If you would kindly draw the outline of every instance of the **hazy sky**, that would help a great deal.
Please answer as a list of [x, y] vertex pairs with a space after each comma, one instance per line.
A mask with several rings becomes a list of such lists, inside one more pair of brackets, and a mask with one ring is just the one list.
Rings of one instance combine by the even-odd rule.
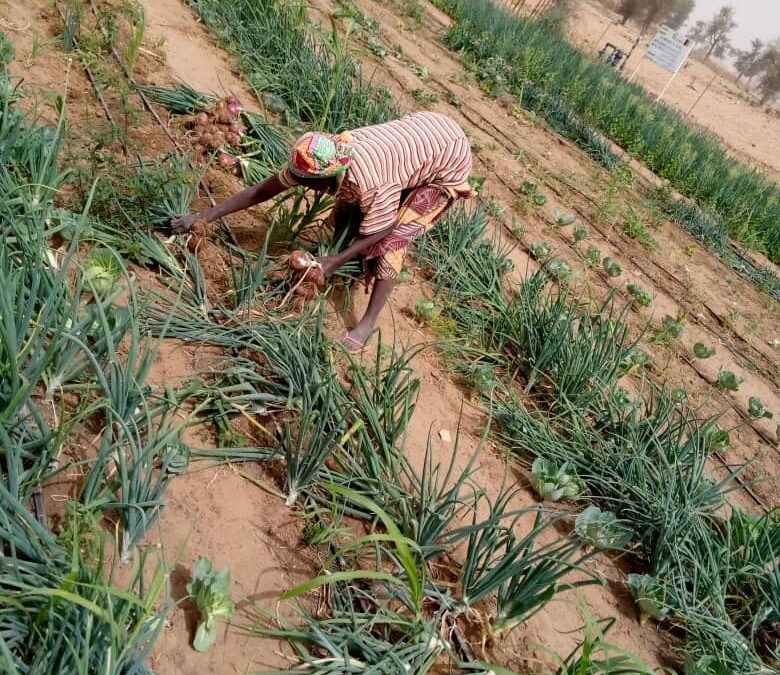
[[733, 43], [740, 48], [747, 47], [753, 38], [758, 37], [766, 41], [780, 37], [780, 0], [696, 0], [696, 9], [692, 16], [692, 21], [711, 18], [723, 5], [730, 4], [736, 8], [736, 20], [739, 25], [734, 34]]

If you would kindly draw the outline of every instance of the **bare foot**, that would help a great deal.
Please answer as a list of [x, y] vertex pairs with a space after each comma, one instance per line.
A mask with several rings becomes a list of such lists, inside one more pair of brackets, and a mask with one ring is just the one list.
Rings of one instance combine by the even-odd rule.
[[349, 352], [354, 353], [360, 352], [364, 347], [370, 333], [370, 329], [362, 328], [359, 323], [355, 328], [348, 332], [342, 339], [342, 344]]

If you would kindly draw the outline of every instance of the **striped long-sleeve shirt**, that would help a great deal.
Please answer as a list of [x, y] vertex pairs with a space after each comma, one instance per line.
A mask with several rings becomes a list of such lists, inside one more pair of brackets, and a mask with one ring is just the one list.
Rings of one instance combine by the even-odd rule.
[[450, 191], [467, 190], [466, 184], [472, 165], [472, 156], [469, 142], [462, 129], [451, 119], [445, 115], [433, 112], [418, 112], [392, 122], [357, 129], [351, 132], [353, 155], [347, 175], [337, 196], [338, 200], [358, 203], [363, 214], [360, 230], [361, 235], [370, 235], [388, 228], [394, 224], [403, 191], [425, 185], [435, 185]]

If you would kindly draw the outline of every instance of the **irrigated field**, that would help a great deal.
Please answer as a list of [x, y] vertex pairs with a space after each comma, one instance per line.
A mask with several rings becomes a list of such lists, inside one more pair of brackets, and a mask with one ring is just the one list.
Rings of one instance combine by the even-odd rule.
[[[772, 673], [780, 667], [780, 496], [776, 481], [780, 404], [778, 281], [773, 266], [744, 243], [777, 257], [777, 185], [745, 170], [717, 145], [598, 69], [536, 24], [512, 15], [492, 15], [488, 2], [392, 0], [250, 0], [0, 1], [7, 78], [0, 78], [0, 496], [0, 671], [14, 673], [414, 673], [593, 672]], [[263, 178], [283, 162], [290, 139], [309, 127], [342, 131], [419, 109], [445, 111], [462, 125], [472, 142], [480, 201], [453, 212], [421, 241], [367, 351], [354, 360], [333, 344], [366, 300], [349, 267], [322, 299], [300, 296], [285, 270], [288, 251], [302, 246], [323, 253], [335, 245], [321, 227], [330, 203], [304, 194], [230, 217], [213, 232], [172, 236], [167, 221]], [[618, 97], [636, 98], [632, 117], [607, 123]], [[202, 555], [231, 579], [209, 576]], [[691, 151], [671, 162], [681, 142]]]

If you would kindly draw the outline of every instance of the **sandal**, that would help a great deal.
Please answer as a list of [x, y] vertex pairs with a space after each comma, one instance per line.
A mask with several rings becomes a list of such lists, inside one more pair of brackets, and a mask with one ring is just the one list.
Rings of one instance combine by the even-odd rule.
[[358, 340], [352, 337], [347, 333], [342, 337], [341, 342], [342, 346], [350, 353], [359, 353], [364, 349], [366, 345]]

